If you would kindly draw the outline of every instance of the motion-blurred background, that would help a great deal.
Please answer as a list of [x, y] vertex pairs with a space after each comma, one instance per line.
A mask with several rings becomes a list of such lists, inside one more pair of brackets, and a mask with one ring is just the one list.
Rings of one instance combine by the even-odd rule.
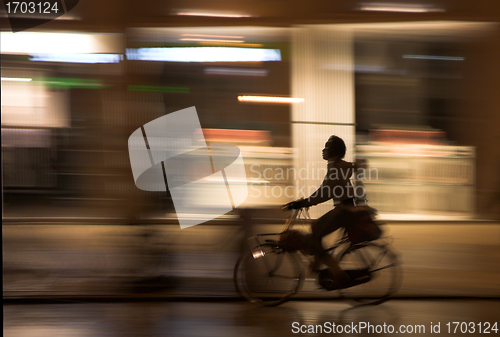
[[[1, 12], [2, 205], [4, 256], [4, 297], [48, 292], [114, 294], [127, 292], [129, 288], [118, 286], [116, 280], [166, 278], [163, 283], [175, 288], [172, 277], [227, 279], [239, 250], [242, 239], [257, 229], [271, 232], [287, 214], [273, 211], [278, 205], [309, 194], [321, 183], [324, 164], [320, 152], [331, 133], [343, 137], [348, 147], [347, 160], [366, 158], [369, 168], [364, 184], [370, 205], [378, 209], [407, 265], [402, 294], [498, 296], [500, 228], [500, 141], [499, 125], [500, 87], [500, 5], [493, 1], [280, 1], [108, 1], [82, 0], [67, 15], [29, 30], [12, 33], [5, 6]], [[247, 171], [249, 197], [239, 209], [208, 224], [180, 231], [169, 193], [143, 192], [134, 185], [127, 148], [129, 134], [153, 119], [195, 105], [207, 143], [230, 143], [240, 147]], [[311, 211], [316, 218], [332, 206], [330, 202]], [[207, 283], [196, 291], [204, 293]], [[215, 208], [218, 200], [208, 200]], [[213, 285], [212, 292], [223, 291]]]

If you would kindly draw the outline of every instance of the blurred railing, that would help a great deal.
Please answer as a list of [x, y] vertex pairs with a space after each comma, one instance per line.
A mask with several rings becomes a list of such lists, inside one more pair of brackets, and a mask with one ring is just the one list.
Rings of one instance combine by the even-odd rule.
[[416, 144], [402, 144], [374, 143], [356, 146], [357, 157], [366, 159], [369, 167], [366, 171], [365, 189], [371, 206], [375, 207], [382, 213], [416, 214], [435, 215], [454, 215], [468, 217], [472, 217], [474, 213], [475, 173], [475, 151], [474, 147], [442, 145]]
[[56, 181], [54, 172], [55, 152], [52, 147], [53, 139], [50, 129], [40, 129], [2, 128], [1, 132], [2, 136], [2, 183], [5, 188], [27, 188], [31, 189], [36, 188], [52, 188], [56, 186]]

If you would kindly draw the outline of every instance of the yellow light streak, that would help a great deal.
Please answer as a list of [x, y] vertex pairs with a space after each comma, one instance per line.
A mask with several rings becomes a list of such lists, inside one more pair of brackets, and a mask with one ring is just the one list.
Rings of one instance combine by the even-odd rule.
[[209, 38], [217, 38], [238, 39], [242, 39], [245, 37], [241, 36], [231, 36], [217, 35], [213, 35], [195, 34], [182, 34], [182, 36], [194, 37]]
[[180, 41], [187, 41], [206, 42], [217, 42], [226, 43], [230, 42], [237, 43], [242, 43], [245, 41], [243, 40], [231, 40], [213, 39], [195, 38], [181, 38]]
[[243, 43], [226, 43], [208, 42], [200, 42], [201, 45], [208, 46], [218, 46], [233, 47], [237, 47], [262, 48], [263, 46], [263, 44], [259, 44]]

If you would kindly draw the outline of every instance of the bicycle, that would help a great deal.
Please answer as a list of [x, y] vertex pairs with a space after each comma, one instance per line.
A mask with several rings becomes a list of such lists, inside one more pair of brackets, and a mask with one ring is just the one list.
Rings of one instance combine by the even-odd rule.
[[[311, 221], [307, 209], [298, 209], [287, 219], [284, 230], [279, 233], [270, 233], [258, 234], [248, 239], [249, 250], [240, 256], [235, 265], [233, 278], [238, 294], [252, 302], [265, 306], [275, 306], [287, 301], [301, 289], [305, 279], [304, 262], [302, 257], [312, 263], [303, 253], [287, 249], [283, 243], [278, 240], [266, 239], [261, 243], [262, 238], [272, 236], [280, 236], [290, 230], [299, 219]], [[345, 270], [365, 270], [369, 276], [368, 280], [349, 288], [339, 289], [341, 297], [351, 299], [360, 304], [379, 304], [386, 301], [397, 292], [402, 280], [402, 272], [398, 256], [389, 246], [390, 242], [384, 242], [384, 239], [353, 244], [349, 240], [347, 233], [345, 229], [342, 237], [332, 246], [327, 249], [330, 254], [334, 254], [339, 262], [340, 267]], [[347, 247], [336, 255], [335, 251], [340, 247]]]

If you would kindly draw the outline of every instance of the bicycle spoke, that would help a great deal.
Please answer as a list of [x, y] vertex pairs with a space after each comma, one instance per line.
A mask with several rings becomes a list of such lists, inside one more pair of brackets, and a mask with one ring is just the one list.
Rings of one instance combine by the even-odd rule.
[[396, 257], [387, 247], [378, 245], [374, 243], [366, 243], [348, 248], [340, 257], [340, 263], [342, 268], [347, 269], [353, 267], [357, 268], [365, 266], [369, 268], [372, 279], [368, 282], [346, 289], [341, 290], [341, 294], [345, 297], [350, 298], [365, 304], [378, 304], [383, 302], [389, 298], [398, 288], [401, 279], [400, 275], [401, 271]]
[[374, 272], [380, 271], [385, 269], [390, 268], [397, 266], [397, 264], [396, 263], [392, 263], [392, 264], [387, 265], [374, 270], [370, 270], [371, 273], [376, 273]]
[[299, 279], [298, 277], [294, 276], [278, 275], [274, 274], [276, 275], [273, 275], [273, 278], [280, 278], [284, 279], [295, 280]]
[[371, 253], [367, 251], [363, 252], [362, 253], [359, 249], [357, 252], [361, 257], [364, 263], [364, 265], [369, 267], [370, 268], [379, 264], [382, 259], [386, 256], [387, 252], [386, 250], [381, 251], [380, 256], [375, 258], [373, 258]]
[[259, 254], [257, 258], [250, 252], [240, 258], [235, 267], [234, 278], [237, 291], [251, 301], [259, 303], [263, 305], [270, 306], [276, 305], [288, 300], [290, 296], [297, 292], [304, 280], [304, 276], [301, 271], [299, 259], [296, 257], [296, 253], [285, 252], [278, 247], [275, 243], [265, 243], [257, 249], [265, 254]]

